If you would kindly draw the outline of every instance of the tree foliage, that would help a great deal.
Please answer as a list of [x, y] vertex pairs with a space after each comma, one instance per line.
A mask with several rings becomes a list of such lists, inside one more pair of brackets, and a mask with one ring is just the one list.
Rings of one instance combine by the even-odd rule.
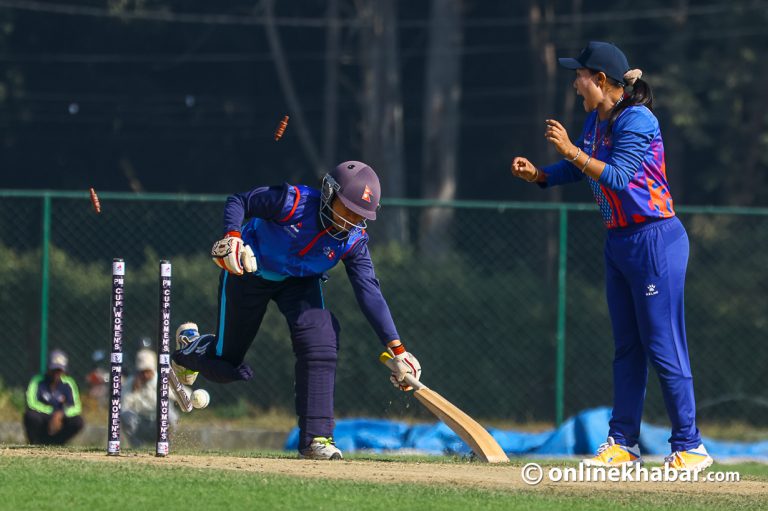
[[[387, 81], [398, 84], [401, 106], [374, 107], [366, 101], [389, 101], [399, 93], [370, 94], [378, 84], [363, 79], [380, 53], [361, 51], [380, 29], [366, 7], [386, 0], [338, 0], [338, 18], [327, 15], [325, 1], [273, 4], [275, 27], [302, 112], [307, 135], [299, 138], [298, 125], [290, 126], [286, 137], [276, 144], [270, 135], [290, 105], [265, 25], [264, 3], [228, 2], [226, 7], [199, 0], [92, 0], [88, 1], [0, 8], [0, 105], [4, 117], [1, 187], [79, 189], [93, 185], [100, 189], [160, 191], [228, 192], [286, 180], [315, 182], [317, 160], [304, 151], [310, 136], [317, 145], [330, 130], [336, 135], [324, 141], [324, 161], [364, 157], [371, 110], [402, 116], [405, 174], [403, 196], [431, 196], [422, 184], [431, 182], [422, 163], [426, 117], [427, 71], [430, 67], [429, 29], [432, 13], [428, 2], [397, 2], [395, 24], [400, 66], [387, 65]], [[768, 93], [763, 85], [768, 77], [762, 58], [768, 47], [768, 3], [750, 0], [695, 2], [630, 1], [530, 0], [526, 2], [461, 2], [461, 24], [457, 27], [461, 65], [458, 143], [444, 149], [457, 157], [456, 198], [537, 200], [548, 197], [509, 179], [508, 165], [514, 155], [523, 154], [543, 164], [555, 157], [541, 139], [543, 116], [564, 119], [572, 134], [579, 131], [584, 114], [570, 87], [571, 73], [556, 67], [554, 57], [575, 55], [588, 39], [610, 40], [621, 46], [655, 89], [673, 193], [679, 202], [699, 204], [768, 205]], [[590, 200], [586, 188], [577, 186], [561, 191], [565, 200]], [[329, 23], [337, 23], [338, 35], [330, 52], [327, 34]], [[332, 117], [327, 102], [330, 85], [338, 92]], [[325, 80], [334, 68], [338, 79]]]

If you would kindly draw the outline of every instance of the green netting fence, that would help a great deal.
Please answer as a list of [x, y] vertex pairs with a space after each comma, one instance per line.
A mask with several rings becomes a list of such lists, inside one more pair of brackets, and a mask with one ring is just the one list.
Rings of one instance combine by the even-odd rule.
[[[383, 290], [405, 344], [422, 360], [424, 381], [477, 418], [507, 422], [556, 422], [584, 408], [611, 404], [612, 338], [605, 300], [602, 248], [605, 235], [595, 206], [580, 204], [389, 200], [370, 229], [372, 255]], [[42, 365], [48, 350], [59, 347], [70, 354], [71, 372], [86, 388], [85, 375], [104, 361], [98, 354], [109, 350], [109, 300], [112, 257], [126, 260], [125, 336], [126, 372], [130, 372], [134, 354], [145, 342], [156, 343], [158, 261], [162, 258], [173, 262], [173, 325], [192, 319], [206, 332], [215, 331], [218, 270], [208, 258], [209, 247], [220, 234], [224, 196], [102, 193], [102, 214], [94, 214], [86, 192], [0, 191], [0, 328], [4, 335], [0, 377], [6, 386], [21, 388]], [[764, 383], [768, 357], [765, 347], [768, 328], [768, 209], [680, 207], [679, 215], [689, 232], [691, 247], [686, 299], [688, 334], [700, 419], [768, 423], [768, 393]], [[326, 302], [342, 324], [340, 361], [337, 375], [336, 408], [339, 416], [415, 417], [425, 412], [392, 388], [377, 357], [381, 347], [357, 306], [343, 268], [336, 267], [326, 285]], [[217, 407], [245, 400], [257, 409], [293, 410], [293, 359], [287, 325], [272, 305], [247, 359], [258, 371], [257, 382], [207, 386]], [[655, 374], [651, 374], [645, 410], [647, 419], [665, 421], [665, 411]]]

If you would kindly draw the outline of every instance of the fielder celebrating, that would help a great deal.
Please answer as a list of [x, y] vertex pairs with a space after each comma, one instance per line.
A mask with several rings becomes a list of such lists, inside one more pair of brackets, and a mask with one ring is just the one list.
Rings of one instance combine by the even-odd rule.
[[212, 258], [223, 270], [220, 279], [217, 335], [200, 335], [195, 323], [185, 323], [177, 330], [177, 350], [172, 357], [173, 368], [182, 383], [191, 385], [199, 373], [211, 381], [222, 383], [252, 379], [254, 372], [243, 360], [258, 331], [269, 301], [273, 299], [288, 322], [295, 356], [295, 403], [300, 431], [299, 457], [314, 459], [342, 459], [342, 453], [333, 442], [333, 396], [340, 328], [336, 319], [325, 306], [322, 288], [326, 273], [342, 260], [361, 309], [381, 341], [395, 358], [398, 370], [390, 377], [395, 387], [410, 390], [403, 382], [406, 374], [420, 378], [420, 363], [403, 346], [376, 278], [368, 247], [367, 220], [375, 221], [380, 199], [380, 182], [373, 168], [359, 161], [346, 161], [324, 176], [320, 190], [301, 185], [263, 187], [228, 197], [224, 213], [224, 237], [213, 245]]
[[588, 115], [577, 144], [572, 143], [564, 127], [557, 120], [546, 120], [545, 137], [565, 159], [541, 169], [522, 156], [512, 161], [512, 174], [542, 187], [554, 186], [584, 180], [589, 184], [608, 232], [605, 247], [606, 289], [615, 345], [614, 370], [614, 401], [607, 442], [602, 444], [593, 458], [584, 461], [589, 465], [612, 466], [638, 462], [640, 458], [638, 440], [647, 382], [647, 359], [655, 368], [659, 377], [668, 414], [672, 424], [671, 453], [664, 461], [667, 466], [680, 470], [701, 471], [714, 462], [704, 447], [695, 420], [695, 403], [684, 321], [684, 285], [689, 249], [687, 233], [675, 214], [666, 176], [663, 144], [658, 122], [652, 111], [652, 94], [650, 86], [640, 78], [642, 72], [630, 68], [624, 53], [613, 44], [592, 41], [576, 58], [559, 58], [560, 65], [576, 72], [573, 85]]

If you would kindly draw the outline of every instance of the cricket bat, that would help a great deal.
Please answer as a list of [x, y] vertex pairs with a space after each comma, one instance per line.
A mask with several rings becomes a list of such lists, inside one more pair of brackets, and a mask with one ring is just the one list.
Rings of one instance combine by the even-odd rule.
[[[474, 452], [481, 461], [489, 463], [498, 463], [509, 462], [507, 455], [493, 437], [476, 421], [436, 392], [430, 389], [408, 373], [406, 377], [406, 383], [414, 388], [414, 395], [427, 409], [443, 422], [463, 440]], [[394, 369], [391, 355], [387, 352], [383, 352], [379, 357], [380, 361], [391, 369]]]
[[178, 379], [172, 368], [169, 368], [168, 374], [170, 387], [177, 399], [177, 402], [185, 413], [191, 412], [193, 408], [191, 398], [187, 393], [184, 387]]

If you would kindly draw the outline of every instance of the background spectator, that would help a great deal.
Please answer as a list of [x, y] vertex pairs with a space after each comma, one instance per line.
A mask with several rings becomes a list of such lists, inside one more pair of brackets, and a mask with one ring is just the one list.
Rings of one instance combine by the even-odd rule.
[[49, 356], [47, 372], [43, 375], [36, 375], [29, 383], [26, 395], [26, 408], [23, 421], [29, 444], [41, 444], [62, 445], [66, 443], [82, 429], [84, 424], [81, 415], [82, 409], [77, 385], [72, 377], [67, 375], [68, 357], [62, 350], [53, 350]]
[[[134, 447], [154, 442], [156, 438], [156, 425], [157, 375], [156, 371], [157, 359], [155, 352], [149, 349], [142, 349], [137, 352], [136, 359], [136, 373], [127, 379], [123, 388], [128, 390], [123, 398], [121, 417], [123, 428], [123, 432], [130, 446]], [[173, 406], [169, 412], [169, 417], [172, 424], [176, 423], [177, 415]]]

